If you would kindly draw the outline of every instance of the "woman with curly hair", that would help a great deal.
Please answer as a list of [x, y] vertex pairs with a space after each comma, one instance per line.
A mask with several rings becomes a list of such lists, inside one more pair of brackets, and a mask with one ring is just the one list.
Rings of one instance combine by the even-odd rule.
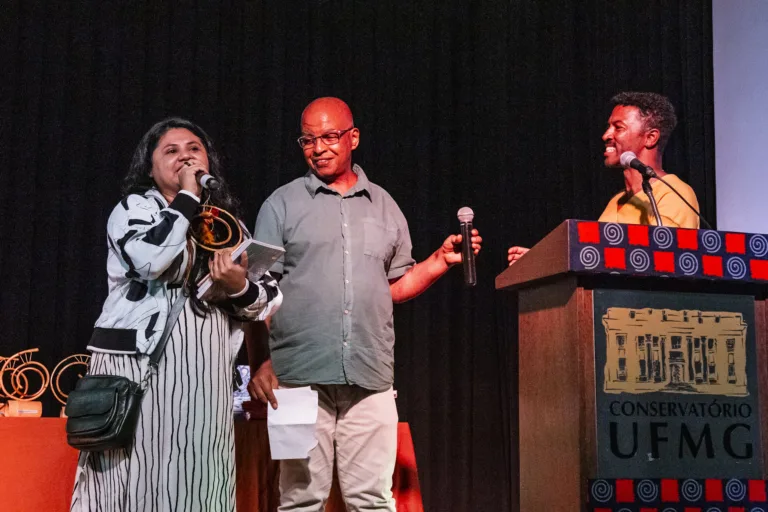
[[[233, 263], [230, 248], [211, 253], [196, 248], [188, 236], [190, 221], [196, 214], [203, 196], [207, 204], [229, 211], [237, 218], [238, 205], [221, 177], [219, 158], [209, 137], [199, 126], [177, 117], [156, 123], [139, 142], [124, 182], [124, 197], [111, 213], [107, 227], [109, 292], [88, 347], [93, 353], [88, 373], [125, 376], [137, 383], [149, 375], [133, 444], [124, 449], [81, 453], [71, 506], [71, 511], [188, 511], [235, 511], [232, 369], [243, 338], [242, 321], [265, 320], [278, 308], [283, 298], [275, 280], [267, 274], [257, 282], [248, 281], [247, 262]], [[172, 329], [155, 374], [149, 373], [149, 356], [158, 345], [173, 304], [181, 293], [188, 297]], [[196, 281], [209, 272], [215, 291], [197, 299]], [[200, 174], [210, 174], [222, 184], [216, 191], [203, 190], [197, 181]]]

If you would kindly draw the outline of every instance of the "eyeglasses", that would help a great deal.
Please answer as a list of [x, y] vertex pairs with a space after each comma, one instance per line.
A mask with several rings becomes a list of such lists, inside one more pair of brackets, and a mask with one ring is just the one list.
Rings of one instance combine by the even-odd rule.
[[354, 126], [344, 130], [333, 130], [318, 136], [303, 136], [296, 139], [301, 148], [309, 148], [314, 146], [317, 139], [321, 139], [325, 145], [333, 145], [337, 144], [342, 136], [346, 133], [355, 128]]

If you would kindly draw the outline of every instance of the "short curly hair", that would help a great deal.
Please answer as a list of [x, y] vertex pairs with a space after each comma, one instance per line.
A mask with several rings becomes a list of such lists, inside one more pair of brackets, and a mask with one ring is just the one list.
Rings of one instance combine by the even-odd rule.
[[663, 151], [673, 131], [677, 124], [677, 119], [674, 107], [668, 98], [660, 94], [649, 92], [621, 92], [611, 98], [610, 103], [611, 108], [618, 106], [633, 106], [639, 109], [640, 114], [644, 121], [646, 129], [658, 129], [660, 134], [658, 144], [660, 151]]

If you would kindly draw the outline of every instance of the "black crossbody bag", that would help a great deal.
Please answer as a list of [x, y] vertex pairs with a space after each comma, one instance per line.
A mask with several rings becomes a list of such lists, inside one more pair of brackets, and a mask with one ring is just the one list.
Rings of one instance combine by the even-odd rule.
[[180, 313], [187, 298], [186, 291], [183, 287], [169, 313], [162, 336], [157, 346], [150, 356], [148, 369], [140, 384], [125, 377], [110, 375], [87, 375], [80, 379], [68, 397], [65, 412], [67, 416], [66, 428], [68, 444], [78, 450], [87, 452], [113, 450], [129, 446], [133, 440], [141, 408], [141, 401], [148, 384], [150, 376], [157, 371], [157, 365]]

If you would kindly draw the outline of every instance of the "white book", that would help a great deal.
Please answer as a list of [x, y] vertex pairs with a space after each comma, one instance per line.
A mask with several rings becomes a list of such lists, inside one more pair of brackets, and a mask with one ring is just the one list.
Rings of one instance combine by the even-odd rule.
[[[236, 261], [244, 251], [247, 253], [248, 261], [248, 277], [249, 281], [256, 282], [264, 275], [285, 252], [283, 248], [252, 239], [247, 239], [240, 244], [232, 253], [232, 261]], [[197, 283], [197, 296], [200, 300], [213, 284], [209, 273]]]

